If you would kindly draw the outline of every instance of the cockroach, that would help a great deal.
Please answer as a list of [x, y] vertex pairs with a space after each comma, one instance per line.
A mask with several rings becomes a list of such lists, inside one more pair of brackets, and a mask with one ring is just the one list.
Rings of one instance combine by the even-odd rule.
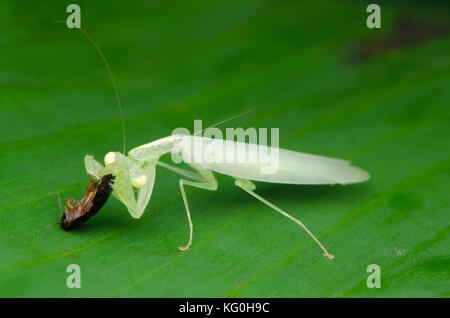
[[102, 177], [96, 182], [92, 177], [86, 188], [86, 193], [80, 201], [76, 201], [74, 198], [67, 199], [61, 219], [61, 227], [65, 230], [70, 230], [85, 222], [97, 213], [104, 205], [108, 199], [112, 191], [112, 183], [114, 180], [114, 175], [109, 174]]

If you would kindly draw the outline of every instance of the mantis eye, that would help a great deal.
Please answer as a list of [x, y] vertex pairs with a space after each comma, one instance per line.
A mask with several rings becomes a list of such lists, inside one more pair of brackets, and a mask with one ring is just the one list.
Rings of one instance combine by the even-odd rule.
[[114, 161], [115, 163], [116, 157], [115, 159], [116, 155], [115, 152], [109, 152], [105, 155], [104, 162], [105, 160], [105, 165], [109, 165], [113, 163]]
[[147, 175], [144, 174], [137, 178], [133, 178], [131, 179], [134, 186], [138, 188], [146, 185], [148, 181]]

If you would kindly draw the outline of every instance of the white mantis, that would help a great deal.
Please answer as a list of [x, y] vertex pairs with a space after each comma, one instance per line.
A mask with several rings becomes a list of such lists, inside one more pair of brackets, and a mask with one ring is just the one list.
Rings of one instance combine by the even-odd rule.
[[[175, 150], [187, 162], [192, 162], [192, 145], [200, 144], [218, 154], [231, 150], [230, 147], [240, 147], [239, 142], [205, 138], [200, 136], [178, 135], [172, 135], [135, 148], [129, 151], [128, 156], [122, 154], [118, 152], [108, 152], [105, 157], [105, 167], [88, 154], [85, 158], [85, 166], [88, 173], [98, 179], [105, 175], [110, 174], [114, 175], [113, 195], [121, 201], [127, 208], [132, 217], [140, 218], [145, 210], [151, 197], [155, 179], [155, 167], [159, 165], [181, 175], [187, 179], [179, 179], [179, 184], [186, 211], [190, 230], [188, 245], [178, 247], [182, 251], [186, 250], [192, 245], [193, 227], [189, 207], [184, 188], [185, 185], [213, 191], [217, 190], [217, 183], [212, 171], [227, 175], [235, 178], [235, 184], [251, 195], [299, 225], [309, 234], [320, 247], [328, 258], [334, 258], [302, 222], [255, 193], [255, 186], [251, 180], [275, 183], [302, 184], [347, 184], [367, 181], [370, 177], [366, 171], [350, 165], [348, 161], [279, 149], [279, 168], [274, 174], [264, 174], [260, 172], [261, 165], [257, 162], [226, 163], [219, 160], [210, 160], [213, 162], [189, 163], [193, 170], [191, 171], [178, 168], [159, 161], [160, 157]], [[258, 151], [259, 146], [254, 148], [244, 143], [247, 152]]]
[[[210, 149], [213, 157], [236, 148], [244, 148], [247, 153], [251, 155], [255, 152], [260, 152], [260, 146], [252, 147], [248, 144], [237, 142], [206, 138], [194, 135], [174, 135], [162, 138], [135, 148], [125, 155], [125, 135], [122, 112], [118, 91], [111, 70], [107, 61], [100, 49], [94, 41], [82, 28], [81, 30], [96, 48], [100, 54], [107, 68], [113, 83], [121, 115], [123, 133], [124, 137], [124, 152], [108, 152], [104, 157], [105, 167], [89, 155], [85, 156], [85, 166], [88, 174], [98, 179], [110, 174], [114, 175], [113, 195], [121, 201], [127, 208], [132, 217], [140, 218], [144, 212], [150, 200], [155, 180], [155, 171], [157, 165], [168, 169], [182, 176], [179, 182], [180, 189], [184, 203], [190, 230], [188, 243], [178, 249], [185, 251], [191, 246], [193, 237], [193, 226], [188, 203], [184, 188], [186, 185], [213, 191], [217, 190], [217, 182], [212, 172], [224, 174], [235, 178], [235, 184], [254, 197], [289, 219], [301, 226], [314, 240], [320, 247], [328, 258], [334, 258], [321, 243], [302, 222], [255, 193], [255, 186], [252, 181], [292, 184], [347, 184], [363, 182], [369, 179], [370, 175], [365, 171], [357, 167], [351, 166], [348, 161], [269, 147], [269, 152], [278, 151], [277, 162], [278, 170], [273, 173], [261, 173], [261, 163], [246, 161], [233, 163], [222, 161], [218, 157], [207, 161], [195, 162], [192, 158], [192, 145]], [[162, 155], [177, 152], [183, 160], [191, 166], [194, 170], [186, 170], [158, 161]]]

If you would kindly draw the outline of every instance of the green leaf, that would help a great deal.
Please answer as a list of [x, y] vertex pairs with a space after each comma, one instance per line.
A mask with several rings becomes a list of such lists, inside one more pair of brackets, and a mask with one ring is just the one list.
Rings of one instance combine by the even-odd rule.
[[[202, 119], [205, 127], [253, 108], [252, 113], [218, 127], [280, 127], [280, 143], [283, 148], [350, 160], [371, 173], [372, 179], [367, 183], [348, 186], [302, 186], [256, 183], [256, 192], [304, 222], [336, 257], [330, 262], [301, 228], [237, 188], [230, 177], [218, 175], [219, 191], [187, 190], [195, 230], [193, 245], [186, 253], [176, 249], [187, 241], [189, 232], [178, 182], [179, 176], [157, 167], [155, 187], [149, 206], [141, 219], [132, 219], [123, 205], [112, 197], [98, 214], [74, 231], [64, 232], [59, 226], [45, 227], [60, 220], [55, 190], [64, 197], [81, 199], [89, 179], [84, 170], [83, 159], [87, 153], [101, 161], [107, 152], [122, 150], [122, 134], [119, 113], [110, 79], [99, 55], [80, 31], [52, 21], [66, 19], [65, 3], [8, 0], [0, 3], [1, 49], [0, 58], [0, 297], [90, 297], [95, 296], [182, 297], [450, 297], [449, 258], [450, 116], [448, 11], [440, 3], [397, 5], [381, 3], [382, 29], [367, 29], [365, 6], [357, 2], [313, 1], [133, 1], [127, 6], [106, 2], [79, 1], [83, 26], [97, 42], [108, 59], [118, 85], [124, 109], [128, 149], [168, 135], [177, 127], [193, 128], [193, 119]], [[81, 289], [69, 289], [66, 284], [68, 264], [81, 265]], [[366, 266], [377, 263], [381, 269], [381, 288], [368, 289]]]

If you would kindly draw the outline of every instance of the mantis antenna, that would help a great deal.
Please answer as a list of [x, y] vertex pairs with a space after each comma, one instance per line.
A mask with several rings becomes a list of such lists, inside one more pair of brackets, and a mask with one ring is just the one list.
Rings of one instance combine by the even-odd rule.
[[[119, 92], [110, 66], [105, 56], [100, 48], [92, 37], [87, 33], [85, 29], [80, 26], [80, 30], [96, 49], [103, 61], [107, 69], [113, 85], [117, 102], [118, 104], [121, 120], [122, 131], [123, 139], [123, 153], [125, 156], [126, 150], [126, 139], [124, 119], [123, 113], [123, 109], [121, 104]], [[249, 109], [249, 110], [214, 124], [200, 131], [194, 133], [193, 135], [199, 134], [207, 129], [217, 126], [221, 124], [240, 117], [245, 115], [254, 110], [255, 109]], [[67, 21], [61, 20], [56, 20], [55, 23], [64, 23]]]
[[194, 136], [198, 134], [199, 134], [207, 129], [217, 126], [221, 124], [229, 121], [243, 116], [253, 111], [255, 109], [250, 109], [242, 113], [231, 117], [214, 124], [197, 132], [196, 132], [193, 134]]
[[[119, 92], [117, 87], [116, 82], [109, 64], [107, 60], [102, 51], [91, 36], [85, 31], [85, 29], [80, 26], [81, 31], [92, 44], [96, 49], [105, 64], [112, 82], [114, 87], [115, 95], [118, 104], [121, 120], [122, 131], [123, 139], [123, 153], [125, 156], [126, 148], [126, 138], [123, 111], [120, 99]], [[55, 23], [64, 23], [67, 21], [61, 20], [56, 20]]]

